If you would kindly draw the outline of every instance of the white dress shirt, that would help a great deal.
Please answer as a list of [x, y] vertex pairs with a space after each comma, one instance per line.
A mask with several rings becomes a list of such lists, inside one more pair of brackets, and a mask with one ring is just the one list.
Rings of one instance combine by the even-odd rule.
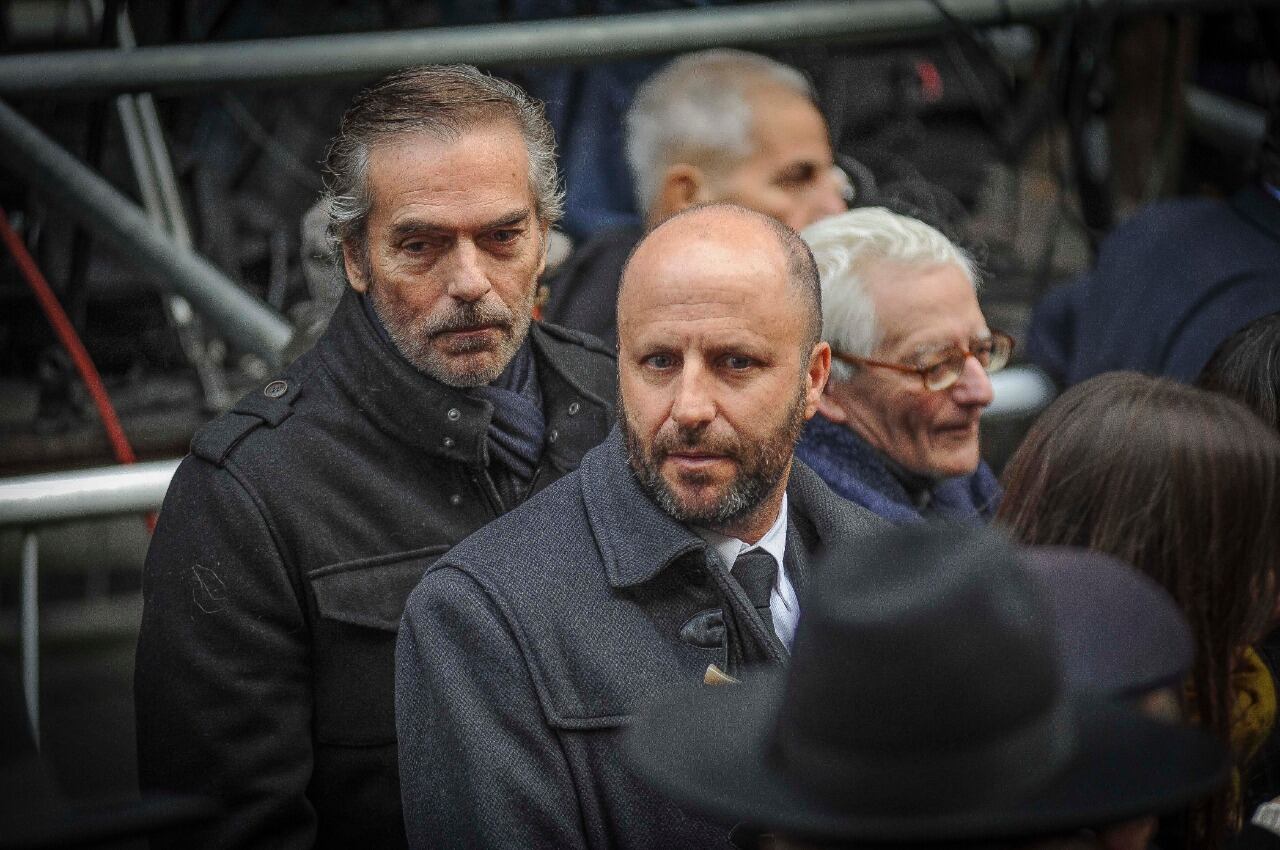
[[800, 611], [794, 588], [787, 574], [784, 559], [787, 531], [787, 497], [785, 491], [778, 515], [771, 527], [756, 544], [749, 544], [737, 538], [724, 535], [709, 529], [698, 527], [691, 528], [709, 544], [723, 563], [732, 567], [739, 555], [748, 550], [760, 548], [772, 555], [778, 564], [778, 571], [770, 597], [770, 610], [775, 631], [787, 649], [791, 650]]

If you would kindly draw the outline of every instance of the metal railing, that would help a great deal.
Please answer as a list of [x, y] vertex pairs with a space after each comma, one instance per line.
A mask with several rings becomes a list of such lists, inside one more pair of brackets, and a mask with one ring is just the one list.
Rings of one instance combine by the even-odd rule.
[[20, 661], [24, 695], [32, 733], [38, 744], [40, 738], [39, 675], [40, 668], [38, 579], [39, 559], [38, 527], [59, 522], [147, 513], [158, 510], [179, 460], [168, 460], [105, 468], [24, 476], [0, 481], [0, 528], [20, 528], [22, 533], [19, 604], [19, 633]]
[[765, 46], [806, 42], [880, 43], [929, 37], [962, 25], [977, 27], [1046, 20], [1092, 6], [1129, 14], [1198, 10], [1221, 11], [1235, 7], [1276, 5], [1277, 0], [823, 0], [603, 16], [397, 31], [144, 47], [125, 52], [106, 49], [18, 55], [0, 58], [0, 93], [82, 97], [87, 94], [129, 91], [175, 92], [248, 85], [289, 85], [307, 81], [371, 78], [411, 64], [464, 62], [488, 66], [597, 62], [723, 46]]

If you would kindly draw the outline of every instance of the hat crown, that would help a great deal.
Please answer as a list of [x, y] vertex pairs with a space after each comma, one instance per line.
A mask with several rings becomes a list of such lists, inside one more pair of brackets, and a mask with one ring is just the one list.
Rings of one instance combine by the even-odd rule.
[[[1070, 747], [1051, 613], [1019, 562], [1015, 548], [994, 531], [921, 526], [899, 529], [866, 542], [862, 550], [829, 558], [817, 578], [800, 625], [784, 703], [774, 732], [774, 754], [820, 786], [856, 780], [862, 789], [873, 783], [879, 791], [864, 798], [882, 807], [921, 804], [921, 781], [937, 782], [932, 794], [939, 807], [964, 806], [977, 793], [988, 799], [1011, 776], [1023, 777], [1010, 794], [1042, 773], [1012, 762], [1034, 758], [1049, 772], [1066, 760]], [[825, 775], [820, 763], [852, 769], [857, 777]], [[898, 776], [911, 787], [898, 788]], [[957, 781], [947, 778], [953, 765]]]

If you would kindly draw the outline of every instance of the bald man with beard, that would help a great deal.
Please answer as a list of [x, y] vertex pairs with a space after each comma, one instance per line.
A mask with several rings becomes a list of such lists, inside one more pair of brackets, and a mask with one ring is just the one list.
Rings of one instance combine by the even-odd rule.
[[710, 205], [683, 213], [655, 229], [636, 249], [624, 274], [618, 309], [620, 424], [573, 474], [457, 546], [427, 573], [406, 605], [397, 654], [397, 713], [407, 831], [413, 847], [653, 848], [726, 846], [732, 824], [710, 822], [649, 791], [626, 771], [618, 754], [620, 732], [644, 705], [678, 684], [731, 677], [752, 666], [785, 664], [817, 550], [836, 541], [853, 542], [880, 523], [872, 514], [836, 496], [791, 454], [804, 422], [814, 415], [830, 366], [830, 348], [821, 340], [817, 275], [810, 252], [791, 230], [766, 216], [731, 205]]

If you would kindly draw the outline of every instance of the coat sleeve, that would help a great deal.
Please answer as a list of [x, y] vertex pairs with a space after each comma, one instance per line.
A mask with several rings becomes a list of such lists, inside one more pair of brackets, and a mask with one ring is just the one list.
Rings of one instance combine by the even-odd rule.
[[152, 846], [192, 848], [309, 848], [314, 841], [315, 814], [305, 795], [313, 760], [310, 730], [312, 705], [306, 625], [278, 548], [256, 498], [230, 471], [193, 456], [183, 461], [168, 491], [144, 568], [144, 607], [136, 660], [135, 687], [140, 783], [145, 790], [177, 792], [212, 797], [224, 805], [224, 815], [182, 833], [163, 836]]
[[524, 657], [505, 618], [475, 581], [457, 569], [445, 567], [430, 571], [409, 599], [397, 642], [396, 705], [402, 796], [410, 848], [586, 848], [582, 818], [568, 762], [556, 735], [547, 724]]

